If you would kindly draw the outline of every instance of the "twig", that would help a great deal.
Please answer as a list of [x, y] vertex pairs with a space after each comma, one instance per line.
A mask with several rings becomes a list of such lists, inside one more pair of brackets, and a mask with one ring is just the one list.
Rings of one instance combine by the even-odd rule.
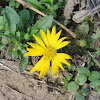
[[[32, 10], [43, 16], [45, 16], [47, 15], [43, 13], [32, 6], [26, 2], [21, 0], [14, 0], [18, 2], [19, 2], [19, 3], [27, 8]], [[75, 34], [63, 25], [62, 24], [55, 20], [52, 20], [66, 31], [74, 38], [76, 38], [76, 34]]]

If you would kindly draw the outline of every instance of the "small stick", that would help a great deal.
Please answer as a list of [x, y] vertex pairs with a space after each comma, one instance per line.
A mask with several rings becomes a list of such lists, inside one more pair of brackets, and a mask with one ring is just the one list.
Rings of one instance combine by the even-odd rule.
[[[32, 6], [26, 2], [21, 0], [14, 0], [18, 2], [27, 8], [32, 10], [43, 16], [45, 16], [47, 15], [43, 13]], [[76, 38], [76, 34], [75, 34], [63, 25], [57, 21], [56, 20], [52, 20], [66, 31], [74, 38]]]

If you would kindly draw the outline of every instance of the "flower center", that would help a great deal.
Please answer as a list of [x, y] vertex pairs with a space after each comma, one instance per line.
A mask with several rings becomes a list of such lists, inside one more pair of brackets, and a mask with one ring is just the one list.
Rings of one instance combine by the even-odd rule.
[[55, 49], [51, 47], [47, 47], [45, 51], [44, 55], [46, 59], [52, 60], [52, 59], [56, 54], [56, 50]]

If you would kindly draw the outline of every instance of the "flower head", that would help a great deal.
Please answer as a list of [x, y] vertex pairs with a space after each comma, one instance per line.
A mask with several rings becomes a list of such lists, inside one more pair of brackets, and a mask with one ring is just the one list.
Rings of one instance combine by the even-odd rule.
[[58, 33], [56, 33], [56, 29], [55, 25], [52, 29], [52, 30], [51, 34], [50, 32], [47, 28], [47, 34], [45, 34], [41, 28], [40, 33], [42, 40], [38, 37], [39, 36], [33, 35], [33, 36], [37, 42], [38, 44], [38, 45], [34, 43], [28, 42], [28, 44], [33, 48], [27, 48], [27, 52], [28, 51], [25, 55], [24, 53], [24, 57], [27, 56], [42, 56], [41, 58], [31, 70], [30, 73], [32, 73], [36, 71], [40, 71], [40, 73], [39, 78], [40, 78], [46, 74], [49, 69], [50, 65], [50, 61], [51, 63], [51, 67], [52, 67], [51, 71], [51, 75], [54, 75], [56, 72], [57, 76], [55, 77], [58, 77], [59, 71], [59, 66], [63, 71], [64, 69], [62, 63], [66, 64], [66, 65], [70, 66], [70, 64], [65, 60], [67, 59], [71, 59], [71, 58], [68, 54], [62, 53], [57, 53], [57, 50], [64, 47], [70, 43], [70, 41], [62, 41], [64, 40], [68, 37], [61, 37], [63, 38], [59, 39], [61, 33], [61, 29]]

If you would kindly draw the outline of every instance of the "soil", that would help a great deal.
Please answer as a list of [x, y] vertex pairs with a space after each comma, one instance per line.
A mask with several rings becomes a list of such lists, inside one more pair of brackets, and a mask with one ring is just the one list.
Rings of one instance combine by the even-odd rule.
[[[50, 79], [48, 79], [45, 77], [40, 80], [38, 78], [38, 73], [36, 73], [32, 75], [31, 76], [27, 70], [28, 70], [28, 69], [22, 73], [19, 73], [18, 67], [17, 64], [18, 62], [11, 61], [4, 59], [0, 59], [0, 100], [70, 100], [71, 96], [73, 96], [73, 94], [67, 91], [63, 90], [62, 89], [61, 83], [57, 83], [57, 80], [58, 79], [54, 79], [56, 82], [55, 84], [52, 80], [52, 78], [50, 83]], [[31, 67], [33, 66], [28, 66]]]

